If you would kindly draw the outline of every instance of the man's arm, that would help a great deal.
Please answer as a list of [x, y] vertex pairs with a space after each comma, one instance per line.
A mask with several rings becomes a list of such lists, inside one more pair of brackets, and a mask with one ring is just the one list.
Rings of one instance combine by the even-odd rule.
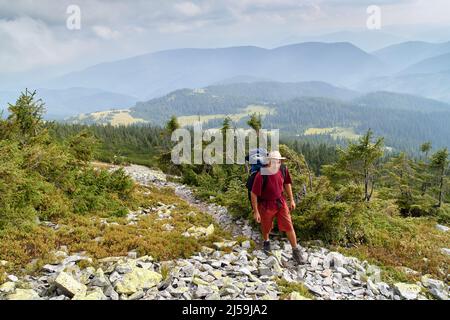
[[251, 200], [253, 211], [253, 215], [257, 223], [259, 223], [261, 222], [261, 218], [259, 213], [258, 206], [257, 196], [255, 193], [251, 192]]
[[289, 207], [291, 211], [294, 210], [295, 210], [296, 206], [293, 195], [292, 186], [291, 184], [285, 184], [284, 187], [287, 194], [290, 202], [290, 206]]

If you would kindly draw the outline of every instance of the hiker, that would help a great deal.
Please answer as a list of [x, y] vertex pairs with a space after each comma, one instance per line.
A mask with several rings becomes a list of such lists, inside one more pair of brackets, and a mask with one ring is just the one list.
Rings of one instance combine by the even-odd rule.
[[[296, 264], [304, 264], [299, 244], [298, 245], [290, 214], [290, 211], [294, 210], [296, 206], [293, 195], [292, 188], [292, 181], [287, 168], [281, 161], [287, 158], [282, 157], [279, 151], [271, 151], [268, 156], [268, 163], [256, 174], [251, 191], [251, 199], [254, 217], [257, 223], [260, 223], [264, 242], [263, 248], [266, 253], [270, 253], [271, 250], [270, 245], [269, 235], [273, 227], [273, 220], [276, 216], [278, 223], [278, 229], [282, 232], [286, 232], [288, 238], [293, 250], [293, 258]], [[289, 207], [288, 205], [282, 191], [286, 191], [289, 198]]]

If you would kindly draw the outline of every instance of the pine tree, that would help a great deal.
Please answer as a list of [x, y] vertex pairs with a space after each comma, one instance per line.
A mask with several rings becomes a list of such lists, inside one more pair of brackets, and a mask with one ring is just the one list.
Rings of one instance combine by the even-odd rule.
[[348, 179], [352, 179], [357, 183], [362, 183], [364, 187], [364, 200], [368, 202], [370, 201], [374, 191], [375, 179], [378, 169], [379, 161], [383, 155], [383, 138], [379, 138], [373, 143], [373, 132], [369, 129], [367, 133], [359, 139], [358, 143], [350, 142], [347, 149], [338, 149], [339, 155], [339, 159], [337, 165], [326, 168], [329, 174], [331, 170], [336, 170], [336, 173]]
[[425, 159], [428, 159], [429, 152], [431, 151], [432, 147], [432, 143], [430, 142], [426, 142], [421, 145], [420, 150], [423, 153], [425, 153]]
[[30, 92], [26, 89], [24, 93], [22, 93], [14, 105], [10, 103], [8, 109], [10, 113], [8, 117], [9, 133], [10, 131], [11, 138], [18, 140], [21, 145], [25, 145], [44, 131], [44, 123], [42, 118], [45, 111], [45, 106], [42, 100], [35, 100], [36, 91]]
[[222, 134], [225, 135], [227, 130], [231, 129], [231, 123], [232, 121], [230, 117], [228, 116], [223, 120], [222, 127]]
[[165, 127], [168, 132], [170, 135], [176, 130], [180, 128], [180, 125], [176, 116], [172, 116], [170, 120], [167, 122], [166, 127]]
[[262, 121], [260, 113], [258, 116], [256, 113], [253, 113], [250, 118], [247, 122], [248, 126], [255, 130], [257, 135], [259, 135], [259, 133], [262, 127]]
[[431, 167], [436, 173], [439, 186], [438, 201], [438, 207], [442, 207], [444, 194], [444, 186], [446, 174], [449, 164], [449, 153], [447, 148], [436, 151], [436, 153], [432, 155], [431, 162]]

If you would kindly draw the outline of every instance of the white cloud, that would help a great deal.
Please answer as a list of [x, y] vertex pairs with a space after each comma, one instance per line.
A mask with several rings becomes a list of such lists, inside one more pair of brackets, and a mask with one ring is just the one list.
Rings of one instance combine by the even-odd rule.
[[191, 2], [181, 2], [183, 3], [178, 3], [174, 5], [175, 10], [180, 13], [186, 16], [192, 17], [197, 16], [201, 13], [202, 13], [202, 9], [197, 5]]
[[38, 67], [49, 66], [64, 63], [79, 56], [83, 52], [86, 47], [86, 42], [82, 47], [77, 39], [62, 41], [56, 37], [54, 32], [44, 23], [27, 17], [22, 17], [14, 20], [0, 20], [0, 43], [2, 43], [0, 50], [0, 69], [3, 72], [11, 72], [24, 71]]
[[93, 25], [92, 29], [97, 36], [103, 39], [108, 40], [115, 39], [119, 37], [120, 36], [120, 32], [113, 30], [110, 28], [106, 26], [98, 25], [94, 26]]

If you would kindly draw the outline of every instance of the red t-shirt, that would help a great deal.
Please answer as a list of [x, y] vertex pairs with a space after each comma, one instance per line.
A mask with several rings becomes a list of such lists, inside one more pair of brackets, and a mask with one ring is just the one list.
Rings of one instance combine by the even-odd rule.
[[267, 180], [263, 190], [263, 177], [259, 171], [255, 177], [255, 179], [252, 188], [252, 192], [256, 195], [262, 200], [267, 201], [273, 201], [282, 198], [283, 189], [285, 184], [293, 184], [287, 168], [286, 169], [286, 174], [283, 182], [283, 176], [280, 168], [275, 175], [267, 175]]

